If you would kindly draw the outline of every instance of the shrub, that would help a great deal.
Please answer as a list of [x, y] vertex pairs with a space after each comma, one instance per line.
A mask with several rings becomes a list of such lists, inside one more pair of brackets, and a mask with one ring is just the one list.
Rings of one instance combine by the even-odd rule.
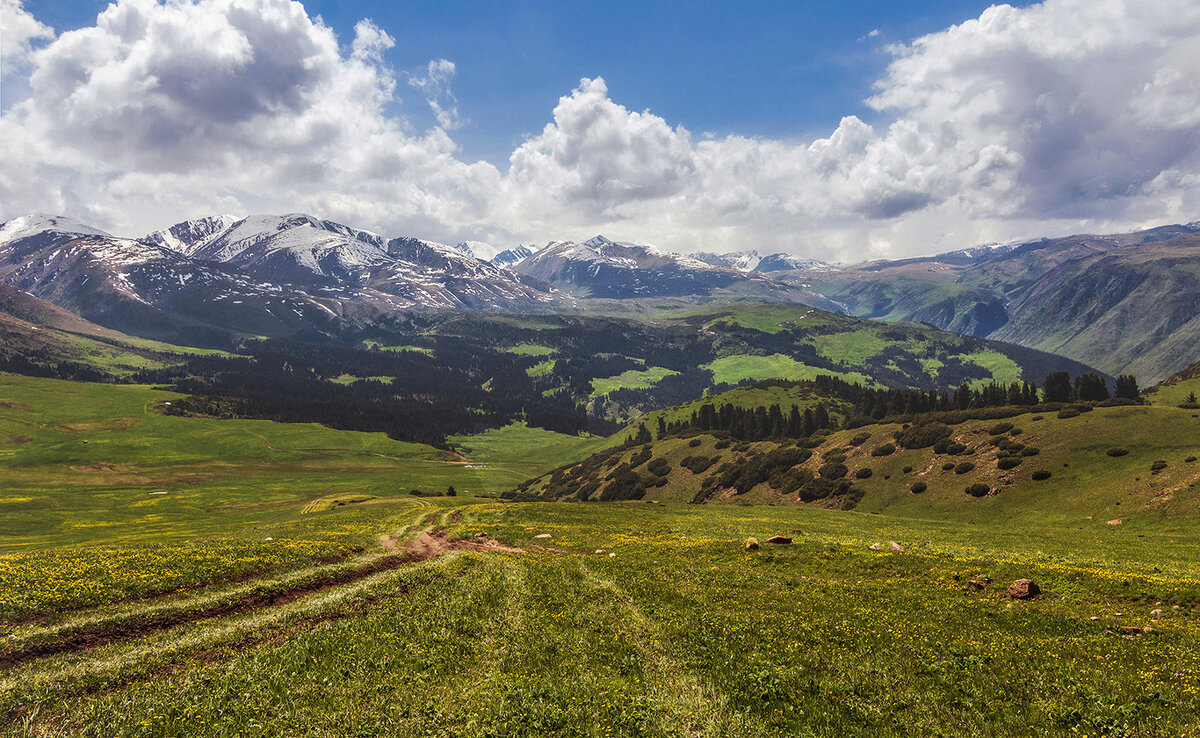
[[952, 462], [947, 462], [942, 465], [942, 471], [948, 471], [953, 470], [956, 466], [954, 462], [950, 461]]
[[1022, 434], [1023, 430], [1019, 428], [1013, 428], [1010, 432], [1010, 436], [1014, 437]]
[[947, 438], [943, 438], [933, 445], [934, 453], [957, 455], [965, 451], [966, 447]]
[[413, 489], [409, 491], [409, 494], [413, 496], [421, 496], [422, 494], [423, 493], [419, 490], [417, 489]]
[[1185, 463], [1192, 463], [1196, 461], [1198, 457], [1194, 456], [1189, 456], [1184, 459]]
[[873, 474], [872, 468], [867, 467], [863, 467], [858, 469], [855, 473], [855, 477], [859, 479], [865, 479], [870, 478]]
[[919, 425], [915, 425], [899, 432], [896, 436], [897, 443], [904, 448], [913, 449], [930, 447], [951, 434], [951, 429], [943, 423], [932, 422]]
[[727, 439], [718, 440], [715, 446], [716, 449], [721, 450], [729, 448], [731, 444], [731, 441]]
[[457, 495], [457, 492], [453, 485], [449, 485], [446, 491], [445, 495], [449, 497], [453, 497]]
[[910, 466], [905, 466], [902, 470], [903, 473], [908, 474], [912, 472], [914, 467]]
[[1052, 476], [1051, 472], [1047, 470], [1037, 470], [1032, 473], [1031, 478], [1036, 481], [1040, 481], [1048, 479]]
[[651, 459], [652, 453], [649, 446], [643, 446], [640, 450], [634, 453], [631, 457], [629, 463], [630, 468], [636, 468]]
[[850, 439], [848, 443], [853, 446], [860, 446], [872, 437], [867, 431], [863, 433], [857, 434]]
[[1068, 407], [1060, 411], [1056, 416], [1060, 419], [1067, 419], [1076, 417], [1080, 414], [1078, 410]]
[[994, 436], [1003, 434], [1013, 429], [1013, 424], [1008, 422], [1003, 422], [993, 426], [988, 430], [989, 434]]
[[700, 446], [703, 440], [699, 438], [695, 438], [690, 440], [688, 444], [689, 448], [694, 448]]
[[1040, 449], [1036, 447], [1027, 447], [1020, 450], [1020, 455], [1024, 457], [1029, 457], [1038, 455], [1040, 453]]
[[876, 447], [871, 451], [871, 455], [877, 457], [887, 456], [893, 454], [896, 450], [896, 446], [892, 443], [885, 443]]
[[973, 497], [979, 498], [987, 495], [991, 492], [991, 488], [986, 484], [980, 483], [976, 483], [965, 488], [965, 493]]
[[910, 487], [910, 491], [915, 494], [921, 494], [927, 490], [927, 484], [922, 481], [918, 481], [913, 483]]
[[829, 497], [837, 491], [837, 484], [831, 480], [818, 478], [814, 478], [803, 485], [800, 489], [800, 498], [802, 501], [809, 502]]
[[969, 462], [963, 462], [954, 467], [955, 474], [964, 474], [969, 472], [975, 469], [975, 463]]
[[1016, 457], [1006, 456], [998, 459], [997, 465], [999, 470], [1009, 470], [1015, 468], [1021, 464], [1023, 460], [1021, 457]]
[[843, 502], [841, 510], [851, 510], [855, 508], [860, 500], [865, 496], [865, 491], [860, 488], [851, 486], [846, 492], [846, 497]]
[[819, 468], [819, 473], [822, 478], [829, 480], [835, 480], [843, 478], [848, 474], [849, 470], [845, 464], [838, 462], [827, 462]]
[[1155, 472], [1160, 471], [1168, 467], [1168, 463], [1164, 460], [1155, 460], [1151, 465], [1150, 469]]
[[666, 459], [659, 457], [661, 458], [656, 458], [647, 464], [647, 470], [653, 474], [660, 477], [664, 477], [670, 472], [670, 464]]
[[1121, 447], [1110, 447], [1106, 452], [1107, 455], [1111, 457], [1118, 457], [1126, 455], [1129, 453], [1128, 449]]
[[825, 454], [824, 459], [826, 463], [835, 463], [839, 464], [845, 462], [847, 458], [846, 454], [839, 451], [837, 452], [832, 452]]
[[1044, 420], [1044, 416], [1038, 415], [1036, 416], [1031, 417], [1031, 422], [1036, 422]]

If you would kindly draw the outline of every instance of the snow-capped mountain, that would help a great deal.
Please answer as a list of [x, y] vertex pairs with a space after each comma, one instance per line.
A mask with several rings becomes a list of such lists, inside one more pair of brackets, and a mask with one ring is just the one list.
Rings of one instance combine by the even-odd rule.
[[462, 253], [482, 261], [492, 261], [496, 255], [503, 250], [486, 242], [469, 240], [457, 243], [452, 247]]
[[525, 259], [531, 256], [538, 250], [538, 246], [526, 246], [522, 245], [511, 249], [504, 250], [494, 255], [489, 261], [494, 265], [508, 268], [513, 266]]
[[772, 272], [817, 269], [825, 268], [829, 265], [817, 260], [780, 253], [774, 253], [763, 256], [754, 250], [745, 250], [718, 254], [706, 252], [694, 253], [693, 257], [712, 265], [725, 267], [748, 273], [751, 272], [763, 274]]
[[782, 271], [826, 269], [829, 265], [824, 262], [809, 258], [795, 256], [783, 253], [774, 253], [763, 257], [753, 270], [759, 273], [768, 273]]
[[755, 273], [745, 273], [729, 267], [710, 264], [692, 256], [670, 253], [651, 246], [613, 241], [601, 235], [581, 243], [569, 241], [554, 242], [515, 265], [514, 269], [581, 297], [617, 299], [660, 297], [704, 297], [723, 293], [747, 295], [770, 301], [794, 301], [828, 309], [835, 308], [830, 302], [801, 288], [792, 287]]
[[185, 221], [143, 236], [140, 240], [149, 243], [156, 244], [189, 256], [225, 233], [240, 219], [235, 215], [219, 215]]
[[750, 250], [722, 253], [702, 252], [692, 253], [692, 257], [714, 266], [721, 266], [744, 272], [750, 272], [755, 270], [761, 260], [760, 256], [757, 251]]

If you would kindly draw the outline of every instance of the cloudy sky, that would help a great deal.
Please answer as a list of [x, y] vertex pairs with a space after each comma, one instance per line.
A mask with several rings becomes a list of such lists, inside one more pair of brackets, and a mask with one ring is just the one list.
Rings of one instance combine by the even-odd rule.
[[33, 211], [64, 214], [130, 236], [211, 213], [306, 212], [391, 235], [406, 234], [449, 241], [476, 239], [502, 245], [604, 235], [684, 251], [753, 248], [845, 261], [923, 254], [991, 241], [1079, 232], [1103, 232], [1200, 219], [1200, 4], [1190, 0], [1058, 0], [1015, 6], [969, 2], [728, 3], [725, 9], [698, 10], [690, 3], [386, 3], [267, 0], [0, 0], [0, 220]]

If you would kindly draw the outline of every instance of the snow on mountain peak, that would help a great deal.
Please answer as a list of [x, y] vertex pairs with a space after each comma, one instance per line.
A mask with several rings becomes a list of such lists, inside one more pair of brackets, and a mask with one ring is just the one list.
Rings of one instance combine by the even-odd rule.
[[13, 218], [0, 225], [0, 243], [8, 243], [45, 232], [51, 232], [84, 236], [112, 237], [107, 233], [68, 217], [62, 216], [36, 213]]

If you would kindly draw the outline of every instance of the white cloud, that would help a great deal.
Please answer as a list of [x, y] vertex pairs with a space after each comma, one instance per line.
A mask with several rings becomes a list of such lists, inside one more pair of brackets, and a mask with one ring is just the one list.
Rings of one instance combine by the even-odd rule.
[[22, 69], [29, 65], [35, 42], [48, 40], [54, 37], [53, 29], [41, 23], [22, 7], [21, 0], [0, 0], [0, 76], [5, 76]]
[[445, 59], [437, 59], [429, 62], [426, 69], [426, 74], [422, 76], [410, 76], [409, 84], [420, 91], [425, 97], [440, 127], [448, 131], [461, 127], [462, 122], [460, 118], [456, 100], [451, 90], [451, 83], [456, 71], [455, 63]]
[[[700, 136], [647, 110], [633, 111], [612, 100], [603, 78], [586, 79], [558, 102], [547, 125], [511, 152], [506, 175], [488, 162], [465, 163], [449, 133], [462, 123], [451, 88], [456, 66], [441, 58], [405, 80], [429, 102], [438, 124], [423, 132], [387, 112], [397, 100], [397, 78], [383, 57], [397, 41], [368, 20], [360, 21], [348, 48], [299, 4], [282, 0], [118, 0], [99, 16], [95, 26], [62, 34], [33, 54], [25, 53], [29, 93], [0, 119], [0, 217], [35, 210], [61, 211], [126, 233], [158, 227], [174, 218], [230, 210], [304, 210], [381, 231], [500, 243], [591, 235], [595, 231], [678, 249], [782, 249], [829, 259], [899, 256], [1027, 235], [1116, 228], [1200, 217], [1200, 6], [1185, 0], [1050, 0], [1027, 8], [993, 7], [974, 20], [886, 49], [894, 58], [867, 103], [884, 119], [872, 125], [850, 114], [826, 137], [812, 141]], [[26, 39], [49, 38], [31, 17]], [[2, 0], [6, 20], [23, 12], [12, 0]]]

